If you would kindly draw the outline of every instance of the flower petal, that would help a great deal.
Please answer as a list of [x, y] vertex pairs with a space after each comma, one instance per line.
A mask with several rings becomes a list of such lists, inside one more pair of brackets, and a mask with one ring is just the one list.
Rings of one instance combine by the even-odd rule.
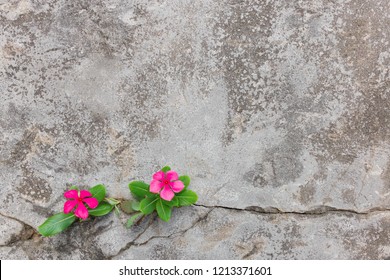
[[153, 179], [156, 180], [160, 180], [160, 181], [164, 179], [165, 177], [165, 173], [163, 171], [159, 171], [157, 172], [153, 175]]
[[168, 186], [164, 187], [163, 189], [160, 193], [160, 197], [165, 200], [170, 201], [172, 200], [174, 196], [174, 191], [173, 193], [172, 189]]
[[93, 209], [97, 207], [99, 202], [98, 201], [96, 198], [92, 197], [88, 198], [84, 198], [83, 201], [84, 202], [88, 205], [89, 208]]
[[178, 174], [174, 171], [170, 170], [172, 171], [168, 171], [166, 174], [166, 178], [170, 181], [174, 181], [178, 180]]
[[183, 190], [184, 189], [184, 185], [182, 181], [178, 180], [178, 181], [171, 182], [171, 187], [173, 191], [173, 192], [177, 193]]
[[87, 219], [88, 215], [88, 211], [84, 205], [83, 203], [78, 203], [78, 205], [76, 209], [75, 214], [76, 216], [82, 219]]
[[70, 198], [77, 199], [78, 197], [78, 191], [76, 190], [68, 190], [70, 191], [66, 191], [64, 194], [64, 195], [66, 198]]
[[66, 214], [70, 213], [73, 208], [77, 205], [78, 201], [76, 200], [69, 200], [64, 203], [64, 207], [63, 212]]
[[89, 191], [85, 190], [81, 190], [80, 193], [80, 198], [91, 197], [92, 197], [92, 195]]
[[152, 180], [152, 182], [150, 184], [150, 192], [154, 193], [158, 193], [161, 189], [163, 187], [163, 183], [158, 180]]

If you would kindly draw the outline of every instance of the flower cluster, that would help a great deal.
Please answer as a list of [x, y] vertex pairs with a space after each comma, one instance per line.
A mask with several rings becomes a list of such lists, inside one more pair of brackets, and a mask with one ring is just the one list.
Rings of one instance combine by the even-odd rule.
[[132, 214], [126, 223], [127, 227], [131, 227], [135, 223], [140, 222], [144, 216], [157, 212], [157, 215], [164, 221], [169, 221], [174, 207], [188, 206], [194, 204], [198, 199], [196, 193], [187, 189], [190, 183], [190, 179], [187, 175], [180, 176], [167, 165], [160, 170], [153, 174], [150, 184], [140, 181], [133, 181], [128, 185], [134, 200], [122, 200], [106, 197], [106, 189], [104, 185], [98, 185], [93, 187], [88, 190], [80, 190], [74, 186], [63, 194], [67, 200], [64, 204], [62, 213], [58, 213], [48, 218], [43, 224], [38, 227], [38, 231], [44, 236], [51, 236], [60, 233], [71, 225], [78, 218], [81, 220], [87, 220], [89, 216], [103, 216], [108, 214], [114, 209], [118, 215], [120, 209], [127, 214]]

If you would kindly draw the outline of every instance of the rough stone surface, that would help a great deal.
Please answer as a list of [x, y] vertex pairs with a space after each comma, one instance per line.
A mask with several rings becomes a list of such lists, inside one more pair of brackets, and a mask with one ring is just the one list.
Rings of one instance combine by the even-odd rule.
[[15, 240], [15, 236], [19, 235], [23, 229], [23, 225], [20, 223], [14, 220], [1, 216], [0, 217], [0, 246], [5, 245], [7, 245], [11, 243]]
[[[0, 258], [5, 259], [349, 259], [390, 259], [390, 2], [386, 0], [245, 0], [241, 1], [229, 0], [87, 0], [0, 0], [0, 185]], [[149, 181], [152, 173], [166, 163], [192, 178], [191, 188], [199, 194], [198, 205], [175, 210], [169, 224], [151, 216], [130, 230], [122, 226], [126, 217], [113, 215], [78, 224], [61, 234], [51, 238], [41, 238], [35, 230], [48, 216], [61, 210], [64, 201], [62, 195], [69, 185], [88, 186], [105, 183], [111, 197], [130, 198], [127, 183], [135, 179]]]

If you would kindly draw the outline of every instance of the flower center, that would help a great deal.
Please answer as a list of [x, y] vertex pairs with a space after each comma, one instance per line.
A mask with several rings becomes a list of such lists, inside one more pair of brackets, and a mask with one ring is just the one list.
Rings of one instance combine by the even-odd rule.
[[78, 199], [77, 197], [77, 200], [80, 204], [83, 200], [83, 199], [79, 197]]
[[163, 181], [164, 186], [165, 185], [169, 185], [170, 181], [166, 179]]

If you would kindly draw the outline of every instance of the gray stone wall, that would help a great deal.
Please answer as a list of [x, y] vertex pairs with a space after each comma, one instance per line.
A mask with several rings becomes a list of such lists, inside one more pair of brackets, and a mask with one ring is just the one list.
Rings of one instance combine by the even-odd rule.
[[[0, 258], [7, 259], [383, 259], [390, 257], [390, 2], [386, 0], [126, 0], [0, 0]], [[61, 211], [64, 202], [63, 193], [71, 184], [88, 187], [104, 182], [111, 197], [130, 198], [127, 183], [135, 179], [149, 181], [153, 173], [166, 164], [192, 178], [191, 188], [200, 195], [196, 206], [175, 209], [169, 224], [151, 216], [130, 230], [124, 227], [125, 215], [113, 215], [74, 225], [68, 230], [52, 238], [42, 238], [35, 230], [49, 215]]]

